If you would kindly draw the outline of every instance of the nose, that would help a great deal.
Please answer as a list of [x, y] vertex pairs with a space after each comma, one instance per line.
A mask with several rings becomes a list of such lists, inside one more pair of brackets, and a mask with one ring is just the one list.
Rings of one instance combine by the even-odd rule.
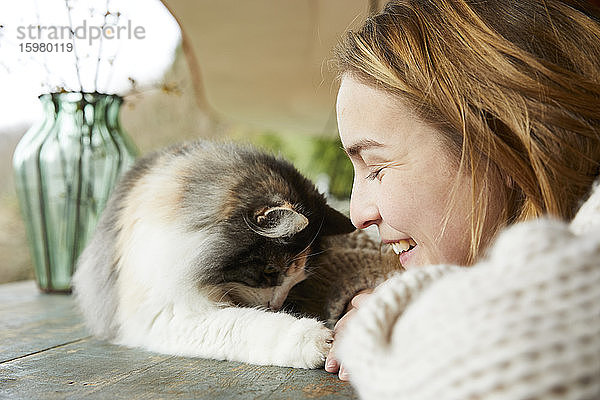
[[373, 191], [368, 190], [367, 184], [361, 184], [355, 179], [352, 190], [350, 205], [350, 215], [352, 223], [359, 229], [363, 229], [374, 224], [378, 224], [381, 220], [378, 208], [373, 197]]
[[270, 300], [267, 304], [267, 308], [268, 308], [272, 311], [276, 312], [280, 310], [281, 306], [282, 305], [273, 304], [272, 305]]

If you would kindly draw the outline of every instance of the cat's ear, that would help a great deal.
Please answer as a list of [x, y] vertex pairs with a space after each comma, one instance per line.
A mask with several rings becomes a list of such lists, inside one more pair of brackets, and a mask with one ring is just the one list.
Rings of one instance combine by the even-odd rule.
[[260, 235], [271, 238], [275, 238], [290, 237], [303, 230], [309, 223], [308, 218], [289, 207], [282, 206], [268, 208], [256, 215], [255, 219], [256, 227], [255, 231]]
[[325, 207], [325, 215], [323, 224], [321, 230], [321, 234], [325, 236], [343, 234], [351, 233], [356, 229], [349, 218], [344, 215], [338, 211], [327, 205]]

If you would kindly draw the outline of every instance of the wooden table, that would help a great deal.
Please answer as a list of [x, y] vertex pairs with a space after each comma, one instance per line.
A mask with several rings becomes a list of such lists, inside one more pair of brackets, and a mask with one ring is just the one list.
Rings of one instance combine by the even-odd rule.
[[47, 295], [39, 293], [33, 281], [0, 285], [0, 398], [19, 399], [55, 398], [142, 399], [158, 398], [167, 399], [288, 399], [307, 398], [330, 399], [352, 399], [357, 397], [351, 386], [322, 370], [305, 370], [288, 368], [256, 366], [240, 363], [170, 356], [116, 346], [90, 337], [75, 309], [72, 297], [68, 295]]

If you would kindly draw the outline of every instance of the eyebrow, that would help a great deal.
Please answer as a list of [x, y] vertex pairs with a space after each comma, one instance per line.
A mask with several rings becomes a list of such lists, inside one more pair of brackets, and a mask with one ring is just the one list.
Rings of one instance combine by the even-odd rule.
[[367, 139], [363, 139], [352, 145], [344, 149], [346, 153], [347, 153], [349, 157], [354, 157], [359, 156], [362, 151], [368, 150], [373, 148], [377, 148], [384, 147], [384, 144], [378, 142], [373, 140]]

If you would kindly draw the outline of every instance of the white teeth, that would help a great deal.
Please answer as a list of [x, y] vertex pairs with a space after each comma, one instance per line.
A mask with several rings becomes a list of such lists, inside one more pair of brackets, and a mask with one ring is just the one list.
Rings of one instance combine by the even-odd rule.
[[408, 250], [411, 245], [410, 241], [413, 239], [405, 240], [405, 239], [397, 242], [391, 243], [391, 246], [393, 250], [396, 254], [399, 254], [403, 252]]

